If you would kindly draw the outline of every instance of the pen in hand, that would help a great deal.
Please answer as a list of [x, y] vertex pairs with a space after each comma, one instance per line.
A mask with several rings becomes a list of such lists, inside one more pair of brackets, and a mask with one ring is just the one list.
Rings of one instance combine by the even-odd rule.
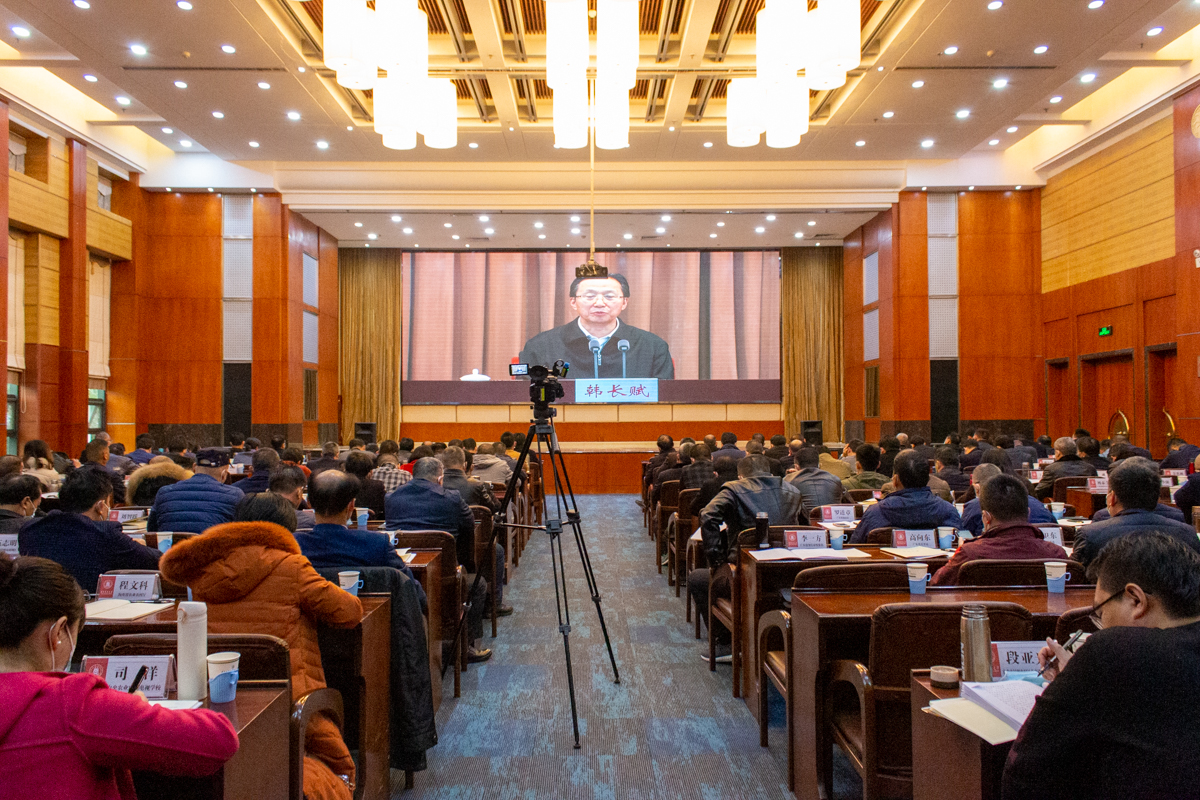
[[[1073, 634], [1063, 646], [1063, 649], [1070, 653], [1070, 647], [1074, 646], [1083, 635], [1084, 631], [1080, 630]], [[1056, 664], [1058, 659], [1057, 655], [1053, 655], [1037, 673], [1039, 677], [1050, 667]]]
[[147, 673], [147, 667], [143, 664], [136, 674], [128, 690], [128, 693], [133, 694], [137, 692], [141, 684]]

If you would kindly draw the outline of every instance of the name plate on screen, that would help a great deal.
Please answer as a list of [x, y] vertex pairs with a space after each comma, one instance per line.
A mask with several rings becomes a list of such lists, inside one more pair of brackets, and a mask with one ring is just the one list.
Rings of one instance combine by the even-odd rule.
[[1087, 478], [1087, 488], [1089, 493], [1094, 494], [1105, 494], [1109, 491], [1108, 484], [1108, 477], [1103, 477]]
[[1056, 526], [1045, 526], [1038, 529], [1043, 535], [1044, 540], [1057, 545], [1061, 547], [1065, 547], [1062, 537], [1062, 531], [1060, 527]]
[[171, 691], [175, 691], [177, 678], [175, 659], [174, 655], [150, 656], [85, 656], [82, 663], [81, 671], [86, 674], [92, 674], [104, 680], [112, 690], [127, 692], [141, 667], [146, 666], [146, 673], [138, 688], [149, 699], [166, 699]]
[[785, 544], [787, 549], [801, 549], [824, 548], [828, 545], [825, 530], [785, 530]]
[[855, 506], [851, 505], [827, 505], [821, 507], [821, 519], [825, 522], [853, 522], [855, 519]]
[[895, 529], [893, 533], [893, 547], [925, 547], [938, 548], [937, 531], [932, 529], [924, 530], [909, 530]]
[[1016, 641], [1012, 642], [992, 642], [992, 678], [997, 681], [1010, 672], [1035, 672], [1039, 669], [1038, 652], [1045, 646], [1044, 642], [1032, 641]]
[[158, 573], [126, 574], [102, 574], [97, 585], [97, 599], [120, 599], [132, 601], [151, 601], [160, 598], [162, 594], [160, 577]]
[[18, 533], [0, 535], [0, 553], [6, 554], [14, 558], [19, 555], [18, 550]]
[[575, 384], [575, 403], [613, 403], [658, 402], [658, 379], [576, 379]]
[[144, 517], [148, 516], [149, 510], [142, 508], [134, 509], [110, 509], [109, 521], [114, 521], [122, 524], [140, 519]]

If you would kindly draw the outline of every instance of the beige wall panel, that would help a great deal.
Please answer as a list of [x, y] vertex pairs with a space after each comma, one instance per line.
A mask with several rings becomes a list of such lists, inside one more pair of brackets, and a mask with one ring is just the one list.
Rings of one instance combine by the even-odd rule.
[[1074, 183], [1123, 161], [1142, 149], [1160, 144], [1165, 140], [1169, 151], [1173, 137], [1172, 120], [1170, 115], [1164, 118], [1075, 165], [1050, 179], [1042, 193], [1051, 192], [1070, 187]]
[[132, 226], [130, 221], [110, 212], [100, 209], [90, 202], [87, 214], [87, 248], [112, 258], [126, 260], [132, 259]]
[[402, 420], [406, 423], [453, 423], [457, 422], [455, 406], [413, 405], [405, 405], [401, 409]]
[[1130, 269], [1174, 256], [1174, 243], [1175, 221], [1172, 217], [1071, 252], [1059, 258], [1042, 262], [1042, 293], [1047, 292]]
[[87, 190], [86, 202], [88, 209], [99, 208], [98, 203], [98, 184], [99, 178], [98, 163], [94, 160], [89, 158], [87, 161]]
[[563, 422], [615, 423], [619, 421], [619, 407], [615, 405], [603, 405], [570, 404], [561, 406], [560, 411]]
[[781, 405], [761, 403], [762, 404], [729, 404], [726, 408], [726, 419], [737, 421], [775, 421], [783, 419]]
[[[1131, 230], [1174, 217], [1174, 175], [1165, 178], [1094, 207], [1081, 215], [1055, 221], [1043, 215], [1042, 251], [1043, 261], [1050, 261], [1074, 251], [1106, 240]], [[1155, 243], [1173, 252], [1173, 241]], [[1135, 218], [1130, 220], [1130, 209], [1138, 209]]]
[[617, 406], [618, 412], [618, 422], [670, 422], [673, 418], [673, 404], [629, 404]]
[[514, 423], [529, 424], [532, 417], [532, 411], [529, 405], [510, 405], [508, 408], [508, 421]]
[[10, 224], [22, 228], [49, 234], [61, 238], [66, 238], [68, 230], [68, 202], [66, 196], [51, 191], [47, 185], [22, 174], [10, 170], [9, 195]]
[[59, 240], [40, 234], [32, 234], [26, 237], [25, 252], [25, 303], [26, 321], [25, 342], [59, 345]]
[[508, 405], [457, 405], [456, 421], [460, 423], [492, 423], [497, 422], [508, 423]]
[[674, 404], [672, 408], [672, 417], [674, 422], [689, 421], [714, 421], [727, 419], [726, 414], [726, 406], [722, 404]]

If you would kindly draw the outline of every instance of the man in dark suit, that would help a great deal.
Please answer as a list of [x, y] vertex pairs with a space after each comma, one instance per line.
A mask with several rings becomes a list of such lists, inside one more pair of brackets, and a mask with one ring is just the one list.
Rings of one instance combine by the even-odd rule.
[[1046, 466], [1043, 472], [1043, 477], [1035, 487], [1034, 494], [1039, 499], [1052, 498], [1055, 480], [1064, 477], [1094, 477], [1097, 473], [1096, 468], [1079, 458], [1077, 454], [1076, 440], [1069, 437], [1061, 437], [1054, 442], [1055, 454], [1055, 462]]
[[732, 458], [736, 461], [745, 457], [746, 453], [737, 447], [737, 435], [731, 432], [726, 432], [721, 435], [721, 447], [712, 454], [714, 459], [722, 457], [728, 457]]
[[1200, 453], [1200, 447], [1188, 443], [1180, 438], [1172, 438], [1168, 443], [1168, 455], [1160, 464], [1160, 469], [1186, 469], [1193, 464]]
[[261, 448], [254, 453], [251, 464], [252, 470], [250, 475], [238, 482], [237, 488], [241, 489], [245, 495], [268, 491], [271, 473], [280, 465], [280, 457], [275, 450], [268, 448]]
[[1099, 471], [1102, 470], [1107, 471], [1111, 465], [1111, 459], [1104, 456], [1100, 455], [1100, 443], [1095, 439], [1089, 436], [1087, 437], [1080, 437], [1076, 442], [1078, 452], [1082, 460], [1090, 464]]
[[926, 443], [926, 438], [919, 434], [915, 434], [910, 437], [909, 441], [911, 448], [919, 453], [928, 460], [934, 460], [936, 456], [935, 448]]
[[771, 447], [765, 450], [764, 455], [771, 459], [782, 460], [790, 454], [786, 439], [783, 435], [777, 434], [771, 437]]
[[1112, 438], [1112, 445], [1121, 444], [1125, 445], [1127, 454], [1125, 458], [1131, 455], [1148, 459], [1153, 459], [1149, 450], [1135, 445], [1129, 440], [1128, 436], [1122, 434], [1118, 434]]
[[879, 472], [885, 475], [891, 475], [893, 471], [893, 466], [896, 456], [901, 452], [902, 448], [900, 440], [894, 436], [886, 436], [880, 438], [879, 447], [881, 452], [879, 466]]
[[[493, 493], [489, 484], [469, 477], [467, 452], [462, 447], [448, 447], [436, 457], [442, 462], [444, 470], [442, 484], [445, 489], [457, 491], [470, 506], [481, 506], [493, 512], [500, 510], [500, 503]], [[497, 540], [494, 544], [495, 560], [495, 575], [504, 576], [506, 558], [504, 549]], [[496, 601], [501, 603], [497, 608], [497, 616], [507, 616], [513, 613], [513, 607], [502, 603], [503, 580], [497, 588]]]
[[[444, 469], [441, 461], [434, 457], [422, 457], [413, 464], [413, 479], [387, 496], [385, 504], [386, 528], [390, 530], [412, 531], [429, 530], [448, 532], [455, 537], [457, 560], [467, 573], [474, 573], [476, 569], [474, 554], [474, 518], [467, 503], [457, 491], [442, 486]], [[483, 616], [489, 593], [486, 580], [479, 577], [478, 586], [469, 599], [468, 636], [472, 643], [467, 655], [472, 663], [486, 661], [491, 655], [491, 650], [478, 648], [475, 644], [483, 635]], [[468, 583], [474, 586], [475, 576], [469, 575]]]
[[811, 511], [819, 506], [839, 503], [843, 496], [842, 480], [834, 475], [819, 468], [819, 451], [815, 448], [803, 448], [796, 454], [794, 464], [798, 471], [785, 475], [786, 480], [800, 492], [802, 500], [800, 514], [800, 524], [806, 525]]
[[959, 458], [951, 447], [945, 445], [937, 449], [935, 459], [936, 476], [947, 483], [952, 492], [964, 492], [971, 486], [971, 478], [959, 469]]
[[628, 305], [630, 292], [625, 276], [615, 273], [604, 277], [577, 277], [570, 286], [570, 305], [577, 318], [559, 327], [536, 335], [527, 341], [520, 354], [521, 363], [533, 365], [549, 365], [560, 359], [571, 363], [573, 375], [580, 379], [597, 378], [639, 378], [674, 379], [674, 367], [667, 341], [654, 334], [621, 322], [619, 317]]
[[342, 471], [344, 466], [338, 456], [340, 448], [337, 442], [333, 441], [323, 443], [321, 457], [308, 462], [307, 466], [310, 471], [310, 480], [322, 472], [330, 469]]
[[373, 519], [383, 519], [384, 513], [386, 490], [381, 481], [369, 477], [375, 466], [375, 460], [369, 452], [355, 450], [350, 452], [345, 461], [345, 472], [357, 478], [360, 485], [357, 497], [357, 508], [367, 508], [371, 513]]
[[709, 447], [702, 443], [697, 443], [691, 450], [692, 463], [684, 467], [681, 477], [681, 490], [699, 488], [707, 481], [715, 477], [714, 466]]
[[972, 438], [968, 437], [964, 443], [964, 451], [959, 457], [959, 464], [962, 469], [972, 468], [978, 466], [982, 461], [982, 457], [985, 451], [979, 448], [978, 442]]
[[667, 455], [675, 451], [673, 438], [669, 435], [663, 434], [657, 439], [657, 445], [659, 452], [649, 459], [649, 469], [651, 473], [657, 470], [662, 464]]

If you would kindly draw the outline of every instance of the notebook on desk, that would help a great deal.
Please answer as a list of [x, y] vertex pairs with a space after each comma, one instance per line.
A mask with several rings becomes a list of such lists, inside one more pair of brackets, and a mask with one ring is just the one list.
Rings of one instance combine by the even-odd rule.
[[85, 604], [85, 618], [91, 620], [132, 620], [174, 607], [174, 602], [158, 603], [135, 603], [127, 600], [115, 599], [104, 599]]
[[882, 551], [901, 558], [918, 559], [946, 556], [947, 552], [931, 547], [916, 546], [912, 547], [881, 547]]

